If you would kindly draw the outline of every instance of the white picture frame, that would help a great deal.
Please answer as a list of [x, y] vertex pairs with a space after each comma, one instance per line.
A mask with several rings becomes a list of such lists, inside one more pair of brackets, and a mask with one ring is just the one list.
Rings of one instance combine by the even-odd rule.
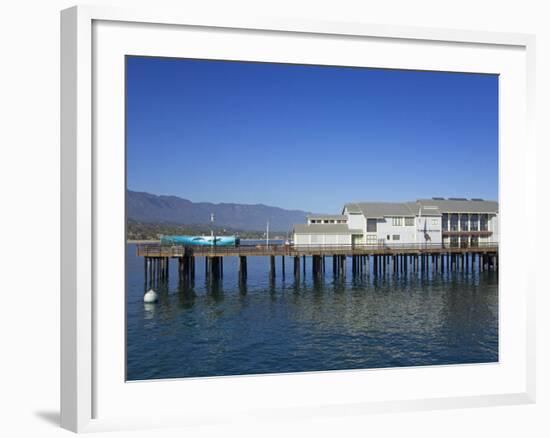
[[[101, 185], [108, 170], [96, 152], [98, 138], [104, 138], [95, 124], [101, 123], [103, 101], [96, 93], [102, 70], [93, 63], [103, 55], [106, 37], [113, 48], [106, 58], [124, 53], [125, 48], [117, 36], [117, 25], [131, 25], [134, 38], [141, 30], [137, 27], [148, 26], [150, 32], [159, 34], [183, 28], [206, 35], [230, 29], [236, 33], [235, 41], [252, 41], [267, 33], [274, 38], [337, 38], [357, 44], [366, 41], [445, 49], [449, 44], [466, 51], [479, 49], [502, 52], [502, 65], [514, 72], [509, 75], [517, 82], [504, 85], [501, 121], [511, 131], [500, 134], [506, 149], [501, 162], [502, 267], [510, 266], [514, 251], [534, 249], [534, 235], [520, 242], [507, 233], [518, 214], [516, 207], [535, 204], [535, 145], [533, 137], [534, 77], [535, 38], [530, 35], [346, 23], [274, 18], [201, 16], [190, 11], [135, 10], [80, 5], [61, 12], [61, 384], [61, 426], [76, 432], [208, 423], [223, 420], [226, 416], [246, 418], [293, 417], [330, 414], [381, 412], [528, 403], [535, 401], [535, 346], [534, 271], [526, 262], [500, 278], [518, 290], [518, 296], [504, 295], [501, 337], [515, 343], [496, 368], [490, 370], [461, 365], [461, 370], [482, 380], [498, 375], [491, 385], [476, 392], [466, 388], [461, 392], [432, 391], [430, 396], [417, 396], [415, 391], [388, 391], [388, 396], [369, 397], [350, 393], [349, 388], [358, 387], [366, 379], [381, 379], [391, 373], [391, 379], [406, 382], [413, 375], [408, 371], [393, 370], [332, 373], [301, 373], [280, 378], [276, 376], [198, 379], [186, 383], [186, 391], [201, 391], [213, 395], [229, 391], [260, 397], [270, 395], [271, 401], [253, 400], [257, 407], [242, 402], [242, 409], [225, 413], [222, 405], [194, 411], [175, 405], [170, 411], [152, 405], [149, 417], [131, 410], [115, 412], [119, 393], [108, 394], [114, 404], [102, 413], [106, 382], [115, 377], [107, 375], [105, 359], [110, 353], [96, 354], [106, 343], [99, 326], [106, 317], [104, 300], [97, 301], [98, 287], [109, 272], [102, 268], [106, 241], [98, 241], [98, 230], [106, 225], [99, 206], [107, 196]], [[157, 385], [148, 395], [166, 393], [168, 402], [174, 401], [172, 387], [182, 384], [176, 381], [153, 382], [148, 386], [131, 384], [131, 396], [136, 397]], [[313, 396], [290, 402], [282, 395], [268, 393], [275, 386], [292, 385]], [[441, 379], [448, 379], [450, 367], [423, 367], [412, 371], [419, 380], [439, 373]], [[336, 384], [343, 389], [325, 394], [313, 394], [313, 387]], [[472, 70], [484, 71], [483, 59], [469, 59]], [[116, 304], [107, 313], [119, 321], [123, 319]], [[108, 330], [115, 330], [119, 340], [124, 326], [113, 322]], [[161, 44], [153, 38], [147, 50], [160, 52]], [[517, 313], [517, 334], [508, 322], [513, 312]], [[389, 54], [385, 66], [402, 68]], [[113, 160], [114, 172], [125, 173], [119, 161]], [[514, 122], [509, 111], [518, 111], [524, 116]], [[424, 61], [435, 70], [442, 59]], [[514, 383], [508, 387], [498, 382], [506, 378]], [[105, 32], [93, 27], [106, 22]], [[513, 362], [508, 374], [498, 374]], [[535, 218], [534, 208], [523, 214]], [[521, 108], [507, 108], [517, 101]], [[505, 94], [514, 87], [517, 94]], [[411, 59], [410, 69], [419, 62]], [[163, 44], [163, 53], [171, 49]], [[201, 53], [200, 44], [193, 53]], [[120, 78], [111, 85], [121, 85]]]

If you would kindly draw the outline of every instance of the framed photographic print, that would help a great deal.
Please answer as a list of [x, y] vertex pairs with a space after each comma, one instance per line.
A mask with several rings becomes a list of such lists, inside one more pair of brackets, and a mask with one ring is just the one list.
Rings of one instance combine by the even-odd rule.
[[534, 42], [532, 36], [507, 34], [270, 19], [258, 20], [77, 6], [62, 12], [62, 426], [75, 431], [209, 423], [231, 418], [259, 418], [521, 403], [534, 401], [534, 344], [533, 273], [525, 255], [534, 248], [534, 236], [517, 233], [517, 223], [534, 218], [534, 146], [531, 133]]

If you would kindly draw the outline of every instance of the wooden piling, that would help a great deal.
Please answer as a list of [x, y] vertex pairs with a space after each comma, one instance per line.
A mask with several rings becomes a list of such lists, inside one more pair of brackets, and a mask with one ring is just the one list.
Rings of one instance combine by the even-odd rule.
[[144, 257], [144, 280], [146, 286], [148, 282], [148, 257]]
[[300, 274], [300, 256], [294, 256], [294, 274], [295, 280], [299, 280]]
[[245, 256], [239, 256], [239, 278], [242, 280], [246, 280], [247, 276], [247, 257]]
[[275, 278], [276, 274], [275, 256], [274, 255], [270, 255], [270, 277]]
[[316, 277], [320, 277], [324, 276], [324, 268], [323, 257], [320, 255], [316, 255], [312, 256], [312, 263], [313, 275]]
[[366, 269], [367, 275], [370, 275], [370, 255], [366, 255]]
[[346, 272], [346, 256], [343, 255], [338, 257], [340, 257], [340, 274], [343, 276], [345, 276]]

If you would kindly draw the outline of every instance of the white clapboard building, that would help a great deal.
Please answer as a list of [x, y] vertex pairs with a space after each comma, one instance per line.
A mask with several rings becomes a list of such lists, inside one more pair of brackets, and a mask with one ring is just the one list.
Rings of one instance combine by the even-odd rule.
[[296, 224], [293, 231], [294, 241], [294, 245], [352, 245], [352, 236], [362, 232], [362, 229], [351, 229], [348, 225], [348, 215], [309, 215], [307, 218], [307, 224]]
[[361, 202], [345, 204], [341, 215], [311, 215], [307, 217], [307, 223], [294, 225], [293, 236], [295, 245], [382, 245], [386, 246], [436, 244], [448, 246], [480, 246], [481, 244], [498, 242], [498, 202], [479, 199], [450, 198], [433, 198], [407, 202]]

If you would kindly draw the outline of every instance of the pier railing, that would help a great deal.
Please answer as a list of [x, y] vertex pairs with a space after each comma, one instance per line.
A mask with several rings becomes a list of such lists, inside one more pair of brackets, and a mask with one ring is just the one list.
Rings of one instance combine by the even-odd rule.
[[289, 245], [281, 244], [269, 245], [265, 244], [249, 246], [245, 245], [233, 247], [213, 246], [193, 246], [146, 244], [137, 244], [137, 256], [154, 257], [215, 256], [290, 256], [313, 255], [358, 255], [375, 254], [440, 253], [449, 252], [453, 253], [474, 252], [498, 252], [498, 242], [479, 242], [472, 245], [457, 245], [438, 243], [421, 243], [361, 244], [347, 245], [335, 244], [313, 245]]

